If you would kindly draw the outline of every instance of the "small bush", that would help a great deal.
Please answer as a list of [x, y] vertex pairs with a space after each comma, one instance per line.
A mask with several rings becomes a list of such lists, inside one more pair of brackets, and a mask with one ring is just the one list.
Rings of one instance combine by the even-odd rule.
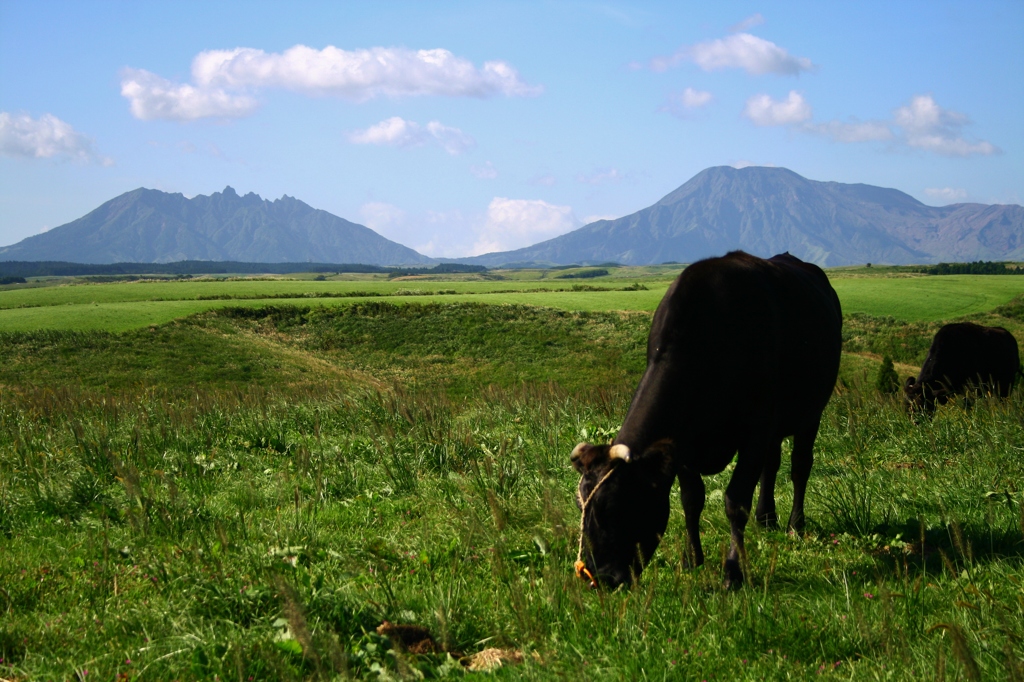
[[887, 355], [883, 359], [876, 380], [876, 388], [880, 393], [890, 395], [897, 393], [900, 386], [899, 377], [894, 368], [893, 359]]
[[609, 275], [609, 270], [602, 268], [597, 268], [595, 269], [582, 270], [575, 272], [562, 274], [554, 277], [558, 279], [582, 279], [599, 277]]

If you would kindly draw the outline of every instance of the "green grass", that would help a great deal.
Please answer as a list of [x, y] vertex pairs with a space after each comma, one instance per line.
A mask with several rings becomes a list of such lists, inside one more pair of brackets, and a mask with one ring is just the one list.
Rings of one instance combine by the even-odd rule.
[[[476, 301], [492, 304], [521, 304], [584, 311], [630, 310], [654, 311], [678, 268], [670, 265], [644, 268], [613, 268], [611, 276], [582, 280], [552, 279], [568, 271], [521, 270], [503, 272], [501, 281], [413, 279], [389, 281], [378, 279], [315, 282], [310, 280], [221, 280], [87, 284], [4, 289], [0, 293], [0, 331], [30, 331], [39, 329], [124, 331], [163, 323], [215, 308], [235, 305], [260, 306], [269, 303], [304, 303], [312, 301], [329, 307], [385, 296], [392, 302], [453, 302]], [[845, 312], [889, 317], [906, 322], [934, 322], [987, 311], [1024, 293], [1024, 278], [997, 276], [909, 276], [880, 268], [874, 277], [861, 274], [870, 270], [838, 269], [832, 272], [832, 282], [839, 295]], [[636, 283], [642, 284], [643, 290], [625, 291]]]
[[[400, 295], [404, 293], [423, 294], [440, 292], [480, 294], [508, 291], [559, 289], [567, 290], [576, 285], [617, 288], [630, 284], [634, 280], [617, 278], [599, 278], [586, 282], [559, 280], [533, 281], [434, 281], [411, 278], [391, 281], [333, 281], [245, 279], [241, 280], [161, 281], [121, 282], [98, 284], [84, 284], [0, 290], [0, 309], [36, 306], [105, 304], [146, 301], [178, 301], [217, 298], [233, 299], [300, 298], [307, 296], [350, 296], [365, 293], [372, 295]], [[666, 279], [663, 286], [672, 280]]]
[[[470, 303], [397, 305], [389, 302], [373, 301], [342, 306], [287, 306], [223, 308], [170, 324], [120, 333], [92, 331], [44, 331], [0, 334], [0, 384], [11, 387], [66, 386], [120, 390], [132, 387], [184, 389], [194, 385], [247, 388], [255, 384], [279, 391], [288, 386], [343, 381], [366, 386], [425, 385], [466, 396], [482, 386], [515, 387], [522, 383], [556, 381], [568, 388], [621, 382], [644, 368], [649, 315], [641, 313], [575, 312], [517, 306], [488, 306]], [[579, 373], [580, 365], [590, 368], [586, 375]]]
[[954, 275], [947, 276], [885, 277], [832, 277], [832, 283], [840, 297], [844, 314], [863, 313], [875, 316], [887, 316], [910, 322], [929, 322], [954, 318], [990, 310], [1024, 293], [1024, 278], [1005, 276]]
[[[706, 479], [709, 501], [702, 520], [709, 563], [701, 571], [683, 568], [683, 516], [675, 499], [667, 536], [636, 588], [608, 594], [592, 592], [572, 575], [578, 517], [568, 453], [578, 440], [615, 433], [641, 371], [649, 315], [481, 305], [397, 305], [392, 299], [341, 307], [237, 306], [138, 331], [0, 333], [0, 677], [7, 679], [404, 679], [463, 676], [463, 668], [443, 653], [415, 655], [397, 651], [374, 630], [383, 620], [421, 625], [455, 656], [494, 646], [526, 652], [526, 662], [497, 676], [533, 679], [869, 679], [1019, 679], [1024, 670], [1024, 497], [1020, 476], [1024, 445], [1024, 397], [942, 407], [932, 422], [912, 425], [898, 403], [873, 391], [875, 337], [900, 338], [913, 348], [930, 327], [856, 316], [840, 385], [824, 416], [808, 498], [809, 531], [800, 536], [751, 528], [748, 537], [750, 581], [739, 593], [722, 590], [720, 560], [729, 538], [721, 500], [729, 472]], [[984, 318], [1013, 326], [1023, 318], [1016, 303]], [[789, 484], [781, 484], [780, 512], [791, 503]]]
[[[142, 301], [122, 303], [100, 303], [84, 305], [48, 306], [0, 310], [0, 331], [64, 330], [87, 331], [91, 330], [124, 331], [167, 322], [212, 309], [238, 306], [258, 308], [267, 305], [309, 305], [310, 298], [284, 299], [271, 299]], [[584, 311], [632, 310], [654, 311], [664, 294], [664, 287], [638, 291], [502, 293], [486, 294], [405, 295], [389, 296], [382, 299], [395, 304], [443, 302], [485, 302], [492, 305], [521, 304]], [[313, 298], [319, 307], [336, 307], [371, 302], [384, 297]]]

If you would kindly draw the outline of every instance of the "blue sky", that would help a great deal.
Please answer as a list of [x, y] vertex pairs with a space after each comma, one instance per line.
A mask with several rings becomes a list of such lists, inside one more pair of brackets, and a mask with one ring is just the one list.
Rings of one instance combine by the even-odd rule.
[[0, 246], [76, 219], [117, 195], [141, 186], [193, 196], [222, 190], [226, 185], [273, 200], [286, 193], [433, 256], [459, 256], [526, 246], [603, 217], [618, 217], [648, 206], [709, 165], [776, 165], [813, 179], [896, 187], [933, 206], [958, 202], [1023, 203], [1024, 191], [1024, 2], [664, 2], [501, 2], [395, 3], [61, 2], [0, 0]]

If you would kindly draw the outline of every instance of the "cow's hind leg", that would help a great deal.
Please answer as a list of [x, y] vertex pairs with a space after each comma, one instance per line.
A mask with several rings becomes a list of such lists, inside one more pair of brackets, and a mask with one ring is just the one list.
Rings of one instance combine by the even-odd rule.
[[797, 432], [794, 436], [791, 461], [791, 476], [794, 486], [793, 506], [788, 526], [790, 530], [801, 532], [805, 526], [804, 503], [807, 484], [813, 464], [813, 447], [819, 427], [820, 421], [816, 420], [812, 426]]
[[740, 447], [737, 464], [725, 493], [725, 510], [731, 526], [731, 547], [725, 563], [725, 586], [731, 588], [739, 588], [743, 581], [742, 564], [745, 559], [744, 536], [745, 528], [750, 512], [754, 489], [760, 477], [769, 446], [764, 441]]
[[684, 512], [689, 548], [689, 557], [692, 568], [704, 564], [704, 556], [699, 531], [700, 519], [705, 503], [705, 486], [700, 474], [684, 467], [677, 477], [680, 483], [681, 499]]
[[761, 474], [758, 501], [755, 514], [755, 518], [759, 523], [768, 528], [777, 528], [778, 524], [775, 500], [775, 492], [776, 478], [781, 462], [781, 441], [769, 449], [766, 454]]

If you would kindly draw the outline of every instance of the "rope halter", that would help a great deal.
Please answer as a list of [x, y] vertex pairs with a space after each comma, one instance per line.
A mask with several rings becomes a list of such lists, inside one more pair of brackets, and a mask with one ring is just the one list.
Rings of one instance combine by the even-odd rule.
[[[610, 466], [609, 470], [601, 477], [585, 500], [582, 496], [578, 486], [576, 494], [581, 510], [577, 558], [574, 564], [576, 577], [589, 579], [591, 587], [596, 587], [596, 579], [587, 568], [582, 556], [584, 543], [584, 529], [586, 510], [588, 504], [594, 497], [599, 489], [618, 467]], [[627, 463], [632, 459], [628, 446], [621, 444], [615, 444], [608, 449], [608, 458], [610, 462], [617, 459]], [[586, 444], [580, 443], [573, 450], [571, 459], [575, 460], [579, 455], [582, 449]]]

